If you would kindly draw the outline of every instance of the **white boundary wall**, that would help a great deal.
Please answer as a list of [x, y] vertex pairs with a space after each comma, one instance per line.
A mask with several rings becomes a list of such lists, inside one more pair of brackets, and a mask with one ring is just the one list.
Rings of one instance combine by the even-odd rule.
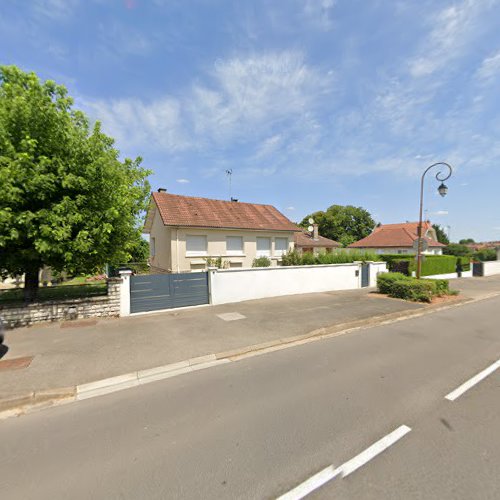
[[[329, 291], [357, 289], [361, 287], [361, 263], [344, 264], [258, 268], [247, 269], [209, 270], [209, 276], [211, 303], [215, 305], [272, 297]], [[376, 282], [376, 273], [386, 271], [386, 263], [371, 263], [370, 276], [370, 285]]]
[[487, 262], [483, 262], [483, 276], [488, 276], [500, 274], [500, 261], [485, 261]]
[[[449, 273], [451, 274], [445, 274], [428, 276], [424, 276], [421, 278], [426, 279], [455, 279], [459, 277], [457, 273]], [[462, 272], [460, 277], [465, 278], [472, 278], [473, 276], [473, 271], [471, 270], [469, 271], [464, 271]]]
[[369, 273], [370, 281], [369, 286], [372, 287], [376, 287], [377, 285], [377, 278], [378, 274], [384, 273], [388, 273], [387, 264], [384, 262], [371, 262], [369, 263], [370, 267], [370, 275]]

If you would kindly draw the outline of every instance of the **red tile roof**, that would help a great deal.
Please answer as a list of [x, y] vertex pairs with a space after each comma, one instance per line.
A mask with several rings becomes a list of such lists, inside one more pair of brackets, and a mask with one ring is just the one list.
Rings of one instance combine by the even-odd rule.
[[[418, 237], [418, 222], [408, 222], [410, 223], [392, 224], [387, 224], [376, 227], [372, 233], [368, 236], [359, 241], [348, 246], [351, 248], [377, 248], [386, 247], [390, 248], [401, 247], [412, 247], [415, 241]], [[429, 237], [425, 238], [428, 242], [430, 247], [442, 247], [446, 246]], [[423, 223], [423, 236], [432, 227], [431, 223], [427, 221]]]
[[311, 234], [305, 231], [301, 231], [300, 233], [295, 233], [294, 236], [295, 247], [310, 247], [332, 248], [341, 247], [340, 243], [322, 236], [318, 236], [318, 240], [314, 240]]
[[164, 225], [170, 226], [221, 228], [257, 230], [288, 231], [300, 231], [299, 228], [273, 206], [247, 203], [235, 202], [209, 199], [205, 198], [176, 195], [164, 192], [153, 192], [152, 197], [158, 208]]

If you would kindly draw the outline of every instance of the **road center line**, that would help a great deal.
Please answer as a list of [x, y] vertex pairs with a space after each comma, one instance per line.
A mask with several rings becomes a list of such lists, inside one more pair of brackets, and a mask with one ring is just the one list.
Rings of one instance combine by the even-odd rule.
[[500, 368], [500, 360], [497, 361], [481, 372], [473, 377], [453, 391], [444, 397], [450, 401], [454, 401], [471, 388], [480, 382], [499, 368]]
[[292, 490], [281, 496], [276, 500], [299, 500], [311, 493], [331, 480], [341, 473], [341, 469], [335, 469], [333, 465], [330, 465], [296, 487]]
[[332, 464], [288, 492], [278, 498], [277, 500], [299, 500], [303, 498], [336, 477], [340, 475], [345, 478], [391, 446], [412, 430], [408, 426], [403, 425], [384, 437], [356, 456], [336, 469]]
[[406, 424], [398, 428], [375, 443], [361, 453], [342, 465], [340, 468], [342, 472], [342, 478], [346, 477], [391, 446], [412, 430]]

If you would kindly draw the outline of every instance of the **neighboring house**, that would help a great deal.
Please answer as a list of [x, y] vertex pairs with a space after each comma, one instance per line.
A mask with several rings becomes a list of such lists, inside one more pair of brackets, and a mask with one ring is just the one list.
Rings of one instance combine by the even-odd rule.
[[[379, 254], [387, 253], [404, 254], [416, 254], [415, 246], [418, 239], [418, 221], [398, 224], [389, 224], [377, 226], [370, 235], [361, 240], [350, 245], [348, 248], [361, 249], [375, 252]], [[422, 237], [428, 242], [428, 249], [422, 253], [441, 255], [443, 249], [446, 245], [438, 242], [436, 233], [429, 221], [424, 221], [422, 227]]]
[[313, 232], [302, 230], [294, 235], [295, 249], [300, 253], [311, 253], [316, 254], [324, 252], [330, 252], [336, 248], [341, 247], [341, 244], [335, 241], [319, 235], [318, 230], [318, 225], [313, 223]]
[[231, 268], [251, 267], [255, 257], [265, 256], [271, 259], [272, 265], [276, 265], [283, 254], [293, 249], [294, 232], [301, 231], [298, 227], [271, 205], [265, 205], [216, 200], [170, 194], [162, 189], [152, 194], [144, 229], [150, 236], [150, 262], [152, 269], [170, 272], [181, 272], [207, 269], [207, 258], [221, 258]]

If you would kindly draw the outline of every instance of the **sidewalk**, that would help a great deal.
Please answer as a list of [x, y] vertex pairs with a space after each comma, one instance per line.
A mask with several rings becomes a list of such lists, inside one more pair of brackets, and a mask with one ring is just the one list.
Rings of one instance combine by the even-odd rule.
[[[432, 307], [383, 297], [370, 290], [349, 291], [311, 294], [258, 300], [218, 306], [208, 306], [114, 319], [78, 321], [40, 325], [6, 332], [5, 344], [10, 348], [0, 364], [0, 401], [13, 398], [32, 392], [79, 385], [132, 372], [183, 361], [193, 358], [230, 351], [234, 353], [249, 351], [254, 345], [267, 343], [272, 345], [286, 338], [305, 336], [321, 329], [344, 329], [409, 314]], [[500, 290], [500, 277], [455, 280], [452, 287], [463, 289], [465, 296], [479, 298]], [[20, 367], [5, 367], [9, 360]]]

